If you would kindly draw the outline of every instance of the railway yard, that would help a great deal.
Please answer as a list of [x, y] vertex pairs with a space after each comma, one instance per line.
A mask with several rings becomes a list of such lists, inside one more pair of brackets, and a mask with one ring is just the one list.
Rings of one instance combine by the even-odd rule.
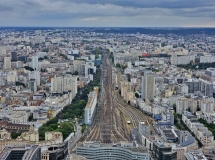
[[151, 125], [151, 133], [154, 134], [154, 130], [152, 126], [154, 119], [146, 115], [136, 108], [131, 106], [124, 101], [120, 95], [118, 90], [115, 90], [112, 80], [113, 76], [115, 75], [110, 62], [109, 63], [108, 55], [104, 55], [102, 66], [101, 89], [100, 94], [98, 98], [98, 104], [95, 115], [93, 123], [88, 129], [87, 134], [83, 137], [82, 141], [99, 141], [102, 143], [116, 143], [122, 141], [130, 140], [131, 130], [139, 127], [139, 122], [143, 121]]

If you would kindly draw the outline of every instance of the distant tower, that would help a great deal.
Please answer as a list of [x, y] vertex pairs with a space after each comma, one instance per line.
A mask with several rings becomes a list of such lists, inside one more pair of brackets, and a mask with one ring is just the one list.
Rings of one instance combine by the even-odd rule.
[[13, 61], [17, 61], [17, 52], [11, 52], [11, 60]]
[[4, 57], [4, 69], [10, 69], [11, 67], [11, 57]]
[[33, 90], [33, 93], [36, 93], [37, 92], [37, 88], [36, 81], [35, 79], [30, 79], [29, 82], [29, 87], [32, 92]]
[[37, 70], [38, 66], [38, 56], [32, 56], [32, 68], [35, 70]]
[[141, 92], [142, 99], [154, 100], [152, 99], [154, 99], [155, 89], [155, 79], [153, 74], [149, 73], [142, 77], [142, 94]]
[[38, 71], [33, 71], [29, 73], [29, 79], [35, 79], [36, 80], [36, 84], [37, 86], [40, 85], [40, 72]]

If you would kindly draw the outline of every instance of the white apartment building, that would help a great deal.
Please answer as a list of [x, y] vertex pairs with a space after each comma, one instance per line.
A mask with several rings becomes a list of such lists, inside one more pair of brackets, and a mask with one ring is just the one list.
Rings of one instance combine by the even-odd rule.
[[207, 127], [201, 127], [203, 128], [199, 128], [196, 135], [197, 137], [201, 142], [204, 146], [212, 145], [214, 142], [214, 137], [211, 131], [209, 131]]
[[78, 77], [74, 76], [69, 75], [71, 76], [61, 77], [56, 77], [55, 75], [55, 77], [51, 79], [51, 92], [57, 92], [61, 93], [66, 90], [72, 90], [73, 95], [73, 99], [77, 92], [77, 78]]
[[215, 111], [206, 111], [208, 112], [202, 111], [198, 111], [197, 110], [196, 115], [199, 120], [201, 118], [207, 121], [207, 123], [214, 123], [215, 125]]
[[192, 61], [195, 62], [195, 56], [191, 55], [193, 56], [178, 56], [174, 54], [173, 54], [170, 59], [171, 64], [174, 65], [179, 65], [184, 64], [184, 65], [188, 64]]
[[205, 112], [209, 112], [214, 111], [214, 104], [215, 106], [214, 102], [214, 98], [204, 98], [202, 99], [201, 99], [199, 103], [199, 108], [200, 106], [201, 111]]
[[201, 142], [204, 146], [205, 146], [209, 145], [214, 144], [214, 137], [211, 131], [209, 131], [207, 127], [204, 127], [204, 125], [200, 123], [196, 117], [197, 116], [192, 115], [192, 113], [185, 111], [184, 111], [182, 115], [182, 121], [186, 124], [189, 129], [190, 127], [190, 129]]
[[115, 55], [114, 56], [114, 64], [116, 65], [118, 62], [121, 66], [122, 65], [127, 62], [132, 62], [132, 63], [139, 60], [139, 57], [137, 56], [135, 56], [131, 54], [117, 54]]
[[11, 57], [4, 57], [4, 69], [10, 69], [11, 67]]
[[79, 75], [85, 76], [85, 66], [86, 62], [82, 60], [76, 60], [74, 61], [73, 62], [73, 72], [77, 71]]
[[208, 56], [200, 56], [200, 63], [211, 63], [215, 62], [215, 56], [211, 56], [207, 55]]
[[176, 104], [176, 113], [178, 114], [182, 114], [183, 112], [184, 111], [188, 109], [188, 103], [187, 98], [183, 97], [179, 98], [181, 99], [177, 99]]
[[38, 63], [38, 56], [32, 56], [31, 59], [32, 59], [31, 63], [31, 67], [35, 70], [37, 70], [39, 66]]
[[90, 92], [88, 96], [88, 102], [85, 108], [84, 112], [85, 112], [84, 114], [85, 124], [90, 124], [88, 125], [92, 124], [93, 119], [94, 115], [97, 102], [97, 94], [94, 90], [93, 92]]

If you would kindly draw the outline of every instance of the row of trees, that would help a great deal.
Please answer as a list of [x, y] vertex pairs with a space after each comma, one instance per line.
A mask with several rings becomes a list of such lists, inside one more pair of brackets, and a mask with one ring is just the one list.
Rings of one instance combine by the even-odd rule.
[[[195, 137], [198, 142], [199, 147], [202, 147], [203, 145], [201, 142], [194, 134], [190, 129], [191, 128], [188, 128], [186, 124], [182, 121], [182, 116], [178, 114], [177, 115], [175, 111], [174, 116], [174, 121], [175, 125], [177, 128], [177, 129], [181, 130], [185, 130], [190, 132], [191, 133], [193, 137]], [[179, 118], [180, 122], [179, 124], [178, 120]]]
[[[61, 112], [58, 113], [56, 117], [50, 120], [45, 124], [39, 128], [39, 133], [40, 139], [44, 139], [45, 137], [45, 132], [52, 131], [57, 131], [62, 132], [63, 136], [64, 139], [69, 136], [70, 133], [73, 132], [74, 128], [73, 127], [70, 123], [66, 122], [60, 123], [62, 124], [57, 124], [59, 119], [65, 119], [82, 118], [84, 115], [84, 109], [87, 103], [88, 95], [90, 91], [92, 91], [95, 86], [100, 86], [100, 83], [101, 71], [99, 68], [96, 75], [94, 75], [94, 81], [90, 82], [89, 85], [88, 85], [81, 89], [79, 89], [79, 91], [73, 100], [71, 104], [65, 107], [64, 108]], [[84, 126], [82, 130], [84, 131]]]
[[47, 121], [47, 123], [42, 125], [39, 129], [39, 136], [41, 140], [45, 139], [45, 132], [52, 132], [50, 131], [58, 132], [62, 132], [63, 136], [63, 139], [66, 139], [69, 135], [70, 133], [74, 131], [74, 129], [73, 125], [68, 122], [63, 122], [59, 124], [58, 123], [58, 118], [56, 117], [54, 118], [49, 121]]
[[187, 69], [206, 69], [212, 67], [212, 68], [215, 67], [215, 62], [211, 63], [198, 63], [194, 64], [180, 65], [176, 65], [179, 67]]

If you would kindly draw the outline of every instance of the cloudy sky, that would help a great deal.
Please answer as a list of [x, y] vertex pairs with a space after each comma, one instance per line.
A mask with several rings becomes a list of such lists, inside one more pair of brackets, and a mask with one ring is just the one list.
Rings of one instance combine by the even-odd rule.
[[88, 27], [106, 27], [104, 26], [112, 27], [215, 27], [215, 0], [0, 0], [0, 26], [66, 26], [77, 27], [81, 26]]

